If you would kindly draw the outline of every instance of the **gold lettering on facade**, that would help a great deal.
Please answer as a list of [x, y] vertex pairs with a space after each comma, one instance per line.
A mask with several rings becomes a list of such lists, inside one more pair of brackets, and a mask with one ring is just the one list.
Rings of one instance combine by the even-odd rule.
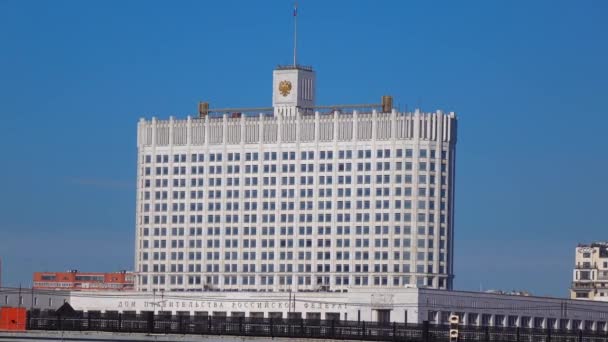
[[[248, 301], [220, 301], [216, 302], [210, 301], [199, 301], [195, 300], [191, 301], [165, 300], [156, 302], [150, 301], [145, 301], [141, 304], [142, 308], [154, 308], [158, 307], [160, 309], [164, 308], [177, 309], [181, 308], [204, 309], [244, 309], [253, 310], [257, 309], [264, 310], [274, 309], [281, 310], [300, 308], [305, 310], [309, 309], [320, 310], [347, 310], [347, 303], [311, 303], [305, 302], [296, 304], [291, 302], [271, 301], [250, 302]], [[116, 307], [122, 309], [134, 309], [138, 307], [138, 301], [132, 300], [121, 300], [116, 302]]]

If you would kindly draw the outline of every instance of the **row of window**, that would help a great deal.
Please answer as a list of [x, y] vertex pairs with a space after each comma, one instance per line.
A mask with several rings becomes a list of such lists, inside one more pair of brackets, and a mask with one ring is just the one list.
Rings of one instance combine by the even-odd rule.
[[[392, 286], [410, 285], [413, 279], [418, 286], [432, 286], [436, 277], [428, 276], [420, 276], [416, 277], [410, 276], [351, 276], [319, 276], [315, 277], [311, 276], [237, 276], [223, 276], [223, 285], [256, 285], [256, 278], [259, 285], [295, 285], [297, 281], [297, 285], [345, 285], [366, 286], [371, 284], [379, 286], [388, 286], [390, 278]], [[150, 276], [151, 284], [156, 285], [162, 285], [166, 284], [165, 279], [172, 285], [185, 285], [184, 276], [179, 275], [173, 276], [156, 275]], [[220, 285], [220, 278], [217, 276], [187, 276], [186, 278], [188, 285], [201, 285], [204, 278], [206, 285]], [[143, 275], [140, 279], [141, 285], [148, 285], [148, 276]], [[438, 288], [444, 288], [446, 279], [438, 278]]]
[[[310, 187], [309, 190], [314, 190], [314, 186], [333, 184], [332, 176], [320, 176], [317, 183], [315, 184], [313, 176], [300, 176], [297, 183], [297, 177], [254, 177], [234, 178], [230, 177], [226, 178], [216, 177], [206, 178], [190, 178], [189, 187], [202, 187], [207, 186], [211, 187], [224, 185], [230, 187], [240, 187], [242, 178], [244, 186], [275, 186], [277, 185], [290, 186], [302, 185]], [[389, 185], [414, 184], [412, 175], [395, 175], [392, 181], [390, 175], [376, 175], [374, 183], [372, 180], [372, 176], [368, 175], [355, 177], [347, 176], [337, 176], [337, 185], [350, 185], [354, 184], [363, 185], [380, 185], [384, 184]], [[418, 177], [418, 185], [446, 185], [447, 176], [442, 176], [438, 178], [431, 174], [427, 179], [427, 175], [421, 174]], [[170, 179], [159, 179], [154, 180], [144, 179], [143, 184], [144, 188], [149, 188], [153, 185], [158, 188], [164, 188], [169, 187]], [[188, 184], [188, 178], [172, 178], [171, 185], [174, 187], [186, 187]], [[230, 189], [227, 191], [239, 191], [236, 189]]]
[[[282, 172], [283, 173], [297, 173], [297, 164], [284, 164], [279, 166], [275, 164], [267, 164], [260, 167], [257, 165], [245, 165], [242, 170], [240, 165], [228, 165], [224, 170], [221, 165], [215, 166], [209, 166], [207, 170], [207, 174], [239, 174], [243, 172], [245, 174], [254, 174], [259, 173], [270, 174]], [[359, 172], [386, 171], [412, 171], [415, 165], [411, 162], [395, 162], [394, 167], [392, 162], [377, 162], [375, 168], [372, 168], [372, 163], [357, 163], [355, 169], [351, 163], [339, 163], [335, 164], [337, 172], [351, 172], [355, 170]], [[150, 176], [153, 174], [157, 176], [168, 175], [200, 175], [205, 174], [205, 170], [204, 166], [191, 166], [189, 174], [186, 166], [174, 166], [171, 174], [170, 168], [158, 166], [154, 168], [150, 167], [143, 167], [143, 176]], [[315, 166], [317, 171], [321, 173], [334, 171], [334, 164], [328, 164], [321, 163], [317, 164], [300, 164], [300, 173], [311, 173], [315, 172]], [[419, 162], [417, 171], [429, 171], [433, 172], [437, 171], [435, 162]], [[447, 168], [447, 164], [441, 163], [441, 172], [446, 172]], [[226, 172], [221, 171], [226, 170]]]
[[[321, 214], [317, 214], [316, 221], [313, 214], [282, 214], [276, 216], [273, 214], [264, 214], [260, 215], [260, 222], [265, 223], [296, 223], [296, 217], [299, 217], [298, 223], [310, 223], [314, 222], [325, 223], [333, 222], [338, 223], [343, 223], [356, 222], [360, 223], [373, 222], [412, 222], [415, 217], [418, 223], [435, 222], [435, 214], [417, 213], [414, 217], [410, 212], [402, 212], [393, 213], [392, 219], [390, 213], [379, 213], [371, 214], [367, 213], [357, 213], [352, 216], [348, 213], [340, 213], [333, 215], [329, 213]], [[206, 215], [206, 223], [254, 223], [258, 222], [258, 214], [244, 214], [242, 215]], [[167, 215], [158, 215], [152, 216], [144, 215], [142, 218], [142, 224], [168, 224]], [[186, 215], [171, 215], [171, 224], [186, 224]], [[189, 223], [194, 224], [204, 222], [204, 215], [189, 215]], [[446, 215], [442, 214], [438, 215], [440, 224], [446, 224]], [[279, 216], [280, 220], [275, 219]]]
[[[352, 264], [338, 264], [333, 267], [329, 264], [317, 264], [315, 268], [309, 264], [300, 264], [296, 265], [290, 264], [277, 264], [276, 270], [280, 273], [291, 273], [295, 272], [304, 273], [313, 273], [313, 268], [316, 269], [316, 273], [349, 273], [353, 271], [356, 273], [369, 273], [370, 271], [374, 273], [389, 273], [389, 265], [385, 264]], [[234, 273], [238, 272], [247, 273], [254, 273], [258, 272], [265, 273], [275, 273], [275, 264], [244, 264], [239, 266], [238, 264], [225, 264], [223, 268], [223, 273]], [[188, 265], [188, 273], [199, 273], [203, 272], [203, 266], [206, 273], [220, 273], [220, 264], [195, 264]], [[140, 272], [145, 273], [167, 273], [167, 265], [163, 264], [153, 264], [151, 270], [147, 264], [140, 266]], [[392, 268], [392, 273], [412, 273], [409, 264], [400, 265], [395, 263]], [[420, 273], [433, 273], [433, 265], [427, 265], [417, 264], [415, 272]], [[186, 265], [178, 264], [170, 264], [169, 273], [185, 273], [184, 269]], [[443, 274], [445, 269], [441, 264], [439, 268], [439, 273]]]
[[[169, 255], [171, 260], [184, 260], [185, 256], [190, 260], [203, 260], [204, 252], [189, 252], [149, 252], [145, 251], [141, 253], [141, 261], [156, 260], [167, 260]], [[392, 259], [389, 259], [389, 251], [377, 251], [373, 252], [363, 251], [355, 251], [353, 260], [394, 260], [392, 261], [402, 260], [411, 261], [411, 253], [407, 251], [400, 252], [395, 250], [392, 254]], [[206, 260], [256, 260], [259, 253], [255, 251], [247, 251], [241, 252], [241, 259], [238, 252], [224, 252], [224, 258], [220, 259], [220, 253], [208, 251]], [[328, 252], [317, 252], [317, 260], [350, 260], [350, 252], [346, 251], [339, 251], [334, 253]], [[417, 252], [417, 261], [434, 261], [436, 253], [432, 250], [427, 251]], [[259, 252], [260, 260], [275, 260], [275, 252], [271, 251], [263, 251]], [[276, 260], [294, 260], [295, 253], [278, 252]], [[298, 260], [312, 260], [312, 253], [299, 251], [297, 255]], [[440, 251], [438, 260], [441, 262], [445, 261], [445, 253]]]
[[[299, 190], [299, 192], [294, 189], [282, 189], [278, 191], [275, 189], [264, 189], [260, 191], [256, 189], [248, 190], [227, 190], [224, 192], [225, 198], [241, 198], [241, 192], [244, 198], [258, 198], [261, 192], [263, 198], [272, 198], [278, 201], [277, 197], [284, 198], [295, 198], [297, 193], [302, 199], [315, 197], [315, 189], [308, 189], [304, 188]], [[367, 187], [365, 188], [338, 188], [335, 193], [337, 197], [353, 197], [353, 194], [358, 197], [372, 197], [372, 193], [377, 197], [413, 197], [413, 187], [395, 187], [391, 193], [391, 187], [379, 187], [373, 188]], [[172, 195], [172, 199], [185, 199], [187, 191], [171, 191], [159, 190], [154, 192], [146, 191], [143, 192], [142, 201], [148, 201], [153, 199], [157, 201], [168, 200], [170, 192]], [[435, 197], [436, 191], [434, 187], [418, 187], [416, 195], [420, 197]], [[334, 193], [333, 188], [319, 188], [316, 192], [319, 198], [333, 197]], [[207, 190], [207, 199], [219, 199], [223, 198], [221, 190]], [[205, 192], [202, 190], [192, 190], [190, 193], [190, 199], [205, 199]], [[439, 191], [441, 199], [445, 199], [447, 192], [444, 188]], [[364, 206], [368, 199], [355, 202]], [[357, 199], [345, 199], [353, 202]], [[327, 209], [332, 208], [329, 204]]]
[[[371, 233], [378, 235], [386, 235], [391, 234], [398, 235], [402, 234], [407, 235], [413, 234], [411, 226], [357, 226], [353, 227], [347, 226], [337, 226], [334, 231], [331, 226], [320, 226], [315, 229], [311, 226], [300, 226], [297, 230], [293, 227], [261, 227], [258, 231], [258, 227], [243, 227], [241, 234], [247, 236], [257, 236], [259, 231], [261, 235], [292, 235], [296, 232], [300, 235], [313, 235], [313, 233], [320, 235], [330, 235], [334, 234], [341, 235], [350, 235], [351, 233], [357, 235], [368, 235]], [[151, 232], [149, 228], [142, 228], [142, 236], [148, 236], [152, 233], [155, 236], [166, 236], [170, 233], [173, 236], [186, 236], [187, 229], [175, 227], [169, 230], [166, 228], [159, 227], [152, 230]], [[214, 235], [219, 236], [223, 234], [228, 236], [232, 235], [235, 236], [239, 235], [239, 227], [225, 227], [222, 233], [222, 228], [218, 227], [207, 227], [206, 234], [212, 236]], [[435, 235], [435, 227], [418, 226], [415, 231], [419, 235]], [[199, 227], [197, 228], [189, 228], [188, 232], [190, 236], [202, 236], [205, 230]], [[445, 236], [446, 230], [442, 227], [439, 231], [440, 236]]]
[[[260, 153], [256, 152], [230, 153], [225, 153], [227, 161], [240, 161], [243, 154], [243, 161], [258, 161], [261, 154], [264, 161], [289, 160], [296, 160], [296, 151], [288, 152], [268, 152]], [[354, 155], [360, 159], [372, 159], [372, 150], [357, 150], [356, 155], [354, 150], [340, 150], [335, 153], [332, 151], [318, 151], [319, 159], [333, 159], [335, 155], [339, 159], [352, 159]], [[221, 162], [224, 158], [224, 153], [210, 153], [206, 155], [201, 153], [190, 154], [190, 162], [205, 162], [205, 155], [210, 162]], [[394, 149], [394, 157], [399, 158], [413, 158], [413, 149]], [[418, 154], [418, 158], [436, 158], [436, 150], [419, 149]], [[391, 158], [392, 149], [378, 149], [375, 154], [377, 158]], [[300, 151], [300, 160], [315, 160], [315, 151]], [[183, 163], [187, 162], [187, 154], [175, 154], [171, 156], [174, 163]], [[155, 158], [156, 163], [169, 163], [170, 155], [166, 154], [157, 154]], [[153, 156], [148, 154], [144, 156], [144, 163], [152, 163]], [[441, 159], [447, 159], [447, 151], [441, 151]]]
[[[210, 211], [221, 211], [223, 206], [228, 211], [237, 211], [241, 208], [245, 211], [257, 211], [259, 207], [263, 211], [274, 211], [278, 209], [282, 211], [291, 211], [296, 210], [296, 202], [271, 202], [263, 201], [258, 208], [258, 202], [243, 202], [241, 207], [241, 202], [190, 202], [188, 206], [186, 202], [174, 202], [170, 204], [166, 202], [157, 202], [153, 204], [145, 202], [141, 205], [142, 212], [166, 212], [170, 210], [174, 212], [185, 212], [187, 207], [191, 211]], [[367, 200], [353, 201], [336, 201], [334, 206], [332, 201], [318, 201], [316, 209], [313, 201], [300, 201], [298, 209], [301, 211], [326, 210], [331, 210], [333, 206], [338, 210], [365, 209], [405, 209], [409, 210], [413, 209], [412, 200], [394, 200], [394, 201], [378, 199], [374, 201]], [[418, 210], [436, 210], [435, 201], [420, 200], [415, 202]], [[439, 209], [445, 211], [445, 202], [441, 201]], [[293, 214], [281, 214], [284, 215], [295, 215]]]
[[[262, 240], [246, 239], [242, 240], [242, 245], [239, 247], [239, 239], [224, 239], [224, 248], [257, 248], [257, 242], [260, 241], [260, 248], [274, 248], [275, 246], [281, 248], [291, 248], [295, 247], [306, 248], [310, 248], [314, 246], [321, 248], [327, 248], [332, 247], [332, 241], [334, 241], [333, 247], [342, 248], [347, 248], [351, 247], [351, 240], [353, 247], [362, 248], [366, 248], [372, 245], [377, 248], [400, 247], [407, 248], [411, 247], [411, 239], [390, 239], [386, 238], [366, 239], [338, 239], [334, 240], [330, 239], [317, 239], [314, 245], [314, 239], [279, 239], [275, 240], [261, 239]], [[170, 245], [171, 248], [185, 248], [185, 240], [171, 240], [169, 245], [165, 240], [141, 240], [141, 248], [166, 248]], [[221, 243], [221, 239], [210, 239], [204, 240], [199, 239], [195, 240], [189, 240], [188, 248], [202, 248], [205, 241], [205, 248], [220, 248]], [[422, 239], [417, 239], [417, 248], [435, 248], [433, 239], [424, 238]], [[439, 249], [445, 248], [445, 240], [440, 240]], [[370, 245], [370, 240], [374, 243]]]
[[[460, 321], [467, 325], [474, 326], [480, 325], [485, 326], [513, 327], [554, 329], [565, 330], [569, 329], [574, 330], [593, 330], [594, 322], [596, 331], [604, 331], [607, 325], [605, 321], [600, 321], [596, 322], [590, 320], [570, 319], [561, 319], [525, 316], [496, 314], [485, 314], [457, 312], [453, 314], [460, 316]], [[428, 320], [433, 323], [449, 323], [449, 316], [454, 313], [448, 312], [428, 311]]]

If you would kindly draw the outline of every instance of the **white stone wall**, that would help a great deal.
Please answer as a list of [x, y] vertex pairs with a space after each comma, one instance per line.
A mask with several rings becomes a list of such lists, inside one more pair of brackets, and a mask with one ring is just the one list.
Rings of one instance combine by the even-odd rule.
[[66, 302], [71, 301], [71, 291], [55, 290], [42, 291], [23, 288], [0, 288], [0, 307], [23, 307], [28, 309], [33, 308], [47, 310], [53, 310], [58, 308]]
[[159, 120], [154, 118], [150, 120], [141, 119], [138, 126], [138, 147], [185, 146], [266, 144], [265, 143], [298, 143], [345, 142], [408, 140], [432, 141], [448, 143], [456, 141], [456, 117], [454, 113], [444, 113], [440, 111], [433, 113], [424, 113], [417, 111], [413, 113], [399, 113], [394, 110], [390, 113], [361, 113], [357, 112], [338, 114], [321, 114], [317, 112], [313, 115], [300, 115], [292, 117], [258, 115], [260, 116], [242, 116], [238, 118], [231, 118], [227, 116], [198, 118]]
[[458, 314], [465, 325], [498, 326], [552, 329], [589, 330], [607, 331], [608, 311], [608, 303], [545, 297], [511, 295], [458, 291], [440, 291], [420, 288], [417, 306], [419, 310], [421, 320], [427, 319], [432, 323], [446, 323], [450, 314]]
[[254, 117], [140, 121], [138, 128], [138, 187], [137, 192], [136, 287], [140, 290], [202, 290], [206, 288], [238, 290], [317, 290], [323, 288], [342, 290], [355, 286], [404, 286], [415, 284], [446, 289], [451, 288], [453, 274], [453, 210], [456, 128], [456, 116], [452, 113], [393, 113], [360, 113], [282, 117]]
[[[378, 311], [388, 312], [392, 322], [420, 323], [427, 320], [435, 324], [445, 324], [450, 314], [460, 315], [462, 324], [476, 326], [492, 326], [606, 331], [608, 316], [608, 303], [602, 302], [543, 297], [510, 295], [459, 291], [446, 291], [434, 289], [400, 288], [385, 288], [380, 291], [373, 287], [360, 287], [343, 293], [309, 292], [201, 292], [89, 292], [79, 291], [65, 292], [22, 289], [23, 306], [29, 309], [55, 310], [67, 300], [76, 310], [108, 312], [169, 312], [173, 314], [206, 315], [274, 317], [292, 317], [328, 319], [334, 317], [344, 320], [378, 321]], [[4, 306], [18, 306], [19, 289], [1, 288], [0, 295]], [[48, 305], [51, 297], [53, 305]]]

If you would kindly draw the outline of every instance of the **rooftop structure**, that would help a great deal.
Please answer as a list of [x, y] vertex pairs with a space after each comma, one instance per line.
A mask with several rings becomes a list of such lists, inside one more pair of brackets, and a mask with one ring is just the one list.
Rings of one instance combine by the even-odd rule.
[[576, 247], [575, 256], [575, 267], [573, 271], [573, 278], [571, 290], [571, 298], [595, 300], [608, 301], [608, 242], [597, 242], [589, 244], [580, 244]]
[[65, 272], [35, 272], [33, 275], [33, 289], [70, 290], [110, 291], [120, 291], [133, 290], [134, 278], [132, 272], [123, 271], [110, 273], [92, 272], [80, 272], [76, 270], [72, 270]]

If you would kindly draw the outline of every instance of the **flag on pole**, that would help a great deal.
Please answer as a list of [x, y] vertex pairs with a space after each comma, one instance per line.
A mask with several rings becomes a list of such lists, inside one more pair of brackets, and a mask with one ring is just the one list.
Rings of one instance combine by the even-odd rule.
[[294, 7], [293, 16], [296, 17], [297, 15], [297, 2], [294, 3]]

